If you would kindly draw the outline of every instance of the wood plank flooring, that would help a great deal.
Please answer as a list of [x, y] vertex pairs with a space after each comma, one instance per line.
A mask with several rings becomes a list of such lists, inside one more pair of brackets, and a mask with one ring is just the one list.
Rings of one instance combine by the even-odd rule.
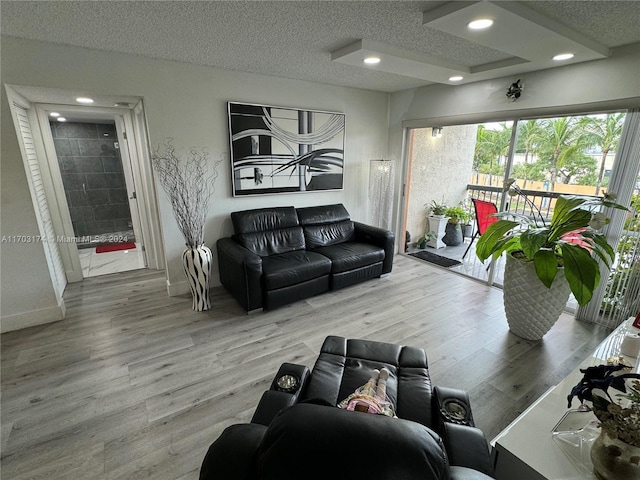
[[468, 389], [477, 423], [490, 439], [551, 386], [568, 374], [609, 332], [604, 328], [578, 322], [565, 314], [541, 343], [527, 342], [509, 334], [503, 312], [501, 291], [404, 255], [398, 255], [391, 276], [319, 296], [273, 311], [247, 315], [222, 287], [213, 290], [213, 311], [201, 313], [191, 311], [191, 299], [187, 296], [167, 298], [164, 273], [142, 270], [93, 278], [69, 286], [65, 295], [67, 318], [55, 323], [1, 335], [1, 473], [4, 480], [43, 479], [113, 480], [117, 479], [196, 480], [200, 464], [210, 443], [230, 424], [249, 421], [257, 403], [282, 361], [312, 365], [325, 336], [330, 334], [417, 346], [427, 350], [433, 384]]

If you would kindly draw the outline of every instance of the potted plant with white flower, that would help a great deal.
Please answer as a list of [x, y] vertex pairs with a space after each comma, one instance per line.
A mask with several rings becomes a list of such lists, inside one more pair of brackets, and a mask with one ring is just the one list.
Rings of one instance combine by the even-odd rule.
[[[497, 259], [502, 253], [506, 253], [503, 296], [506, 314], [510, 329], [515, 334], [528, 340], [540, 340], [559, 318], [571, 292], [580, 306], [589, 302], [600, 280], [601, 275], [597, 257], [609, 268], [615, 256], [615, 252], [600, 229], [610, 221], [602, 211], [603, 207], [628, 210], [623, 206], [615, 202], [615, 195], [608, 194], [602, 197], [588, 197], [572, 195], [561, 195], [556, 201], [551, 221], [544, 222], [538, 210], [530, 215], [503, 212], [495, 215], [501, 219], [489, 226], [477, 243], [476, 254], [483, 261], [492, 256]], [[509, 191], [522, 195], [513, 182], [508, 182], [505, 187]]]

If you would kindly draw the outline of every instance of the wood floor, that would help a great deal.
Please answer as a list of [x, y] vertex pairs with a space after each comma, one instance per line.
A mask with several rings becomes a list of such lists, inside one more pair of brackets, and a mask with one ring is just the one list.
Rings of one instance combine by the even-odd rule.
[[325, 336], [331, 334], [411, 345], [427, 349], [433, 383], [469, 390], [477, 424], [491, 439], [542, 393], [569, 373], [609, 332], [603, 328], [578, 322], [565, 314], [541, 343], [526, 342], [508, 333], [500, 291], [413, 258], [397, 255], [392, 276], [309, 299], [274, 311], [247, 315], [222, 288], [213, 289], [213, 311], [203, 313], [193, 312], [189, 296], [167, 298], [163, 272], [144, 270], [93, 278], [69, 286], [66, 293], [67, 319], [56, 323], [1, 335], [1, 392], [1, 473], [3, 479], [91, 480], [152, 478], [156, 480], [196, 479], [199, 466], [210, 443], [230, 424], [248, 421], [262, 393], [282, 362], [302, 363], [311, 367]]

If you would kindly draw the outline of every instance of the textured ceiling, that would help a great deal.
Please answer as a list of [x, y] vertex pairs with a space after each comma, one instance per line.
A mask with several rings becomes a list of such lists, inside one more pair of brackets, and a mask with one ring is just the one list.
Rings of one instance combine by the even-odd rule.
[[[437, 1], [150, 1], [2, 1], [0, 5], [1, 33], [5, 35], [243, 71], [389, 92], [424, 85], [429, 81], [339, 63], [331, 60], [331, 52], [363, 39], [379, 42], [411, 52], [471, 67], [507, 59], [509, 55], [423, 24], [423, 12], [436, 8], [447, 2]], [[609, 48], [640, 42], [640, 1], [558, 1], [518, 2]]]

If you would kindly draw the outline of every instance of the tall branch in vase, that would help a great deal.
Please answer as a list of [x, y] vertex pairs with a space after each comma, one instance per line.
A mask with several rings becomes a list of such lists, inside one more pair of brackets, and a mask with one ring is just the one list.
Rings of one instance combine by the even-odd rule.
[[[204, 244], [204, 226], [210, 205], [210, 200], [215, 190], [214, 185], [218, 175], [217, 168], [221, 160], [210, 162], [210, 154], [204, 149], [191, 147], [182, 159], [176, 148], [172, 143], [173, 139], [169, 138], [164, 141], [162, 152], [160, 148], [153, 151], [151, 158], [161, 184], [170, 199], [174, 215], [187, 246], [194, 248]], [[210, 163], [211, 173], [207, 173], [207, 168]]]

